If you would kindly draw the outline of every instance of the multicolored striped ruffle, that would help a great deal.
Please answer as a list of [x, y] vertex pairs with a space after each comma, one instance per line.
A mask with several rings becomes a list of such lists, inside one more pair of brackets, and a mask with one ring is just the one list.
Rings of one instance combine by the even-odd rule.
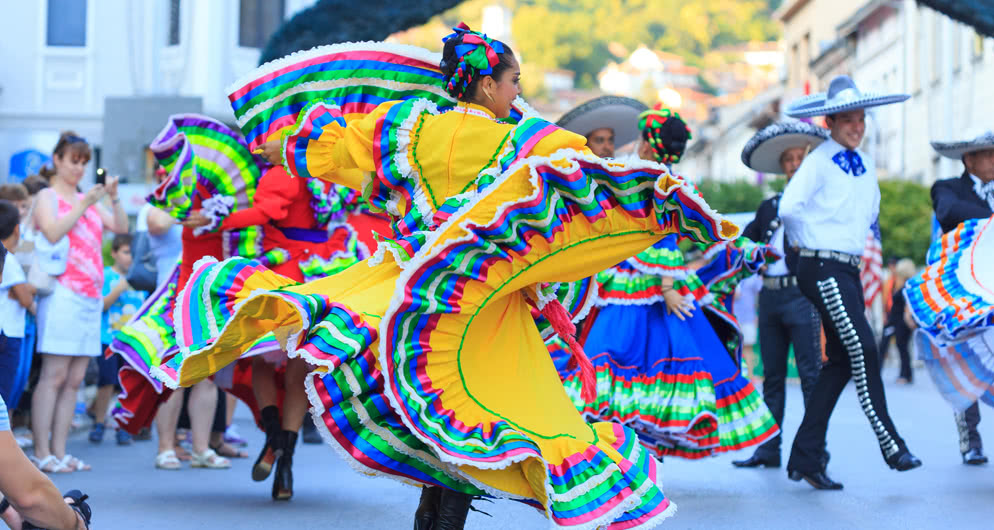
[[940, 393], [956, 410], [963, 410], [979, 400], [994, 406], [994, 294], [994, 216], [986, 219], [969, 220], [946, 234], [930, 247], [927, 257], [928, 267], [917, 276], [907, 281], [903, 290], [910, 312], [920, 327], [915, 333], [915, 345]]
[[[653, 367], [654, 375], [642, 373], [638, 367], [620, 366], [605, 352], [590, 357], [597, 370], [597, 400], [586, 404], [581, 398], [579, 381], [568, 369], [560, 372], [569, 374], [564, 380], [564, 386], [579, 411], [590, 421], [614, 421], [630, 427], [640, 433], [651, 433], [650, 439], [669, 439], [671, 443], [704, 447], [718, 446], [717, 421], [714, 388], [710, 375], [703, 367], [700, 357], [666, 358], [657, 360]], [[554, 349], [568, 354], [568, 347], [559, 343]], [[656, 442], [650, 442], [650, 446], [655, 449]]]
[[[228, 203], [228, 214], [250, 207], [260, 178], [268, 163], [251, 152], [239, 133], [211, 118], [195, 114], [171, 115], [167, 124], [148, 147], [167, 171], [167, 176], [145, 200], [179, 220], [185, 219], [193, 209], [195, 195], [199, 196], [203, 203], [210, 203], [211, 199], [222, 199]], [[225, 232], [224, 249], [226, 256], [238, 256], [254, 257], [261, 254], [262, 227], [249, 227], [245, 229]], [[221, 219], [216, 217], [214, 225], [219, 226]]]
[[175, 304], [176, 295], [175, 290], [179, 276], [180, 265], [177, 263], [166, 282], [160, 285], [145, 301], [141, 308], [134, 314], [129, 322], [121, 328], [109, 346], [109, 351], [120, 356], [138, 373], [146, 377], [158, 392], [162, 392], [162, 382], [151, 376], [151, 368], [178, 350], [175, 339], [172, 315]]
[[659, 275], [669, 275], [679, 278], [683, 276], [686, 270], [685, 259], [677, 244], [678, 240], [677, 234], [672, 234], [626, 261], [630, 266], [646, 274]]
[[905, 284], [904, 291], [911, 313], [920, 328], [941, 341], [955, 340], [982, 327], [994, 326], [994, 228], [994, 215], [990, 218], [969, 220], [946, 234], [931, 246], [927, 258], [928, 267]]
[[994, 327], [985, 329], [954, 341], [948, 342], [938, 341], [924, 330], [915, 330], [914, 342], [919, 358], [923, 361], [940, 393], [955, 410], [962, 411], [978, 401], [994, 406]]
[[674, 280], [672, 287], [683, 296], [699, 300], [707, 299], [708, 292], [705, 286], [694, 272], [689, 270], [670, 271], [665, 274], [650, 274], [635, 268], [631, 263], [631, 259], [596, 275], [598, 294], [596, 305], [603, 306], [615, 304], [624, 305], [649, 305], [663, 302], [664, 277], [681, 272], [683, 273]]
[[[299, 114], [311, 103], [318, 102], [339, 107], [346, 122], [360, 119], [384, 102], [422, 99], [430, 101], [445, 110], [458, 104], [446, 93], [444, 78], [439, 69], [441, 55], [418, 47], [378, 42], [354, 42], [323, 46], [299, 52], [261, 66], [230, 86], [227, 91], [237, 123], [253, 150], [265, 141], [280, 138], [298, 123]], [[537, 113], [519, 97], [512, 106], [511, 116], [505, 122], [514, 123]]]
[[715, 412], [717, 418], [709, 417], [696, 424], [694, 429], [681, 436], [661, 436], [657, 431], [648, 429], [637, 429], [644, 445], [651, 448], [660, 456], [675, 456], [688, 459], [698, 459], [762, 444], [777, 435], [780, 431], [760, 394], [749, 381], [740, 376], [716, 382], [714, 389], [716, 397]]

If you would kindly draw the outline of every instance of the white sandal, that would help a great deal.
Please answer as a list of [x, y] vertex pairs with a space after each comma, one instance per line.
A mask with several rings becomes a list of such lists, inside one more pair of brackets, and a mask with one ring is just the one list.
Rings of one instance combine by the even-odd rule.
[[181, 462], [178, 458], [174, 450], [167, 450], [158, 454], [155, 459], [155, 467], [159, 469], [168, 470], [178, 470], [182, 468]]
[[74, 457], [67, 453], [60, 462], [60, 465], [67, 470], [71, 472], [89, 471], [93, 468], [80, 459]]
[[221, 469], [227, 469], [231, 467], [231, 462], [226, 458], [219, 456], [213, 449], [208, 449], [199, 454], [195, 453], [192, 454], [191, 467], [196, 468]]
[[33, 456], [30, 457], [31, 461], [35, 464], [38, 469], [44, 473], [66, 473], [71, 471], [56, 457], [51, 454], [42, 459], [39, 459]]

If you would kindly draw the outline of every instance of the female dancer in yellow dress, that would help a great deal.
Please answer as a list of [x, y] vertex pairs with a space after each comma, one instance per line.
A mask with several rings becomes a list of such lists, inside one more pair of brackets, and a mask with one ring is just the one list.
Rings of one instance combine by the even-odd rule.
[[[441, 66], [448, 92], [460, 102], [444, 113], [426, 98], [386, 102], [347, 126], [339, 107], [321, 102], [300, 113], [297, 128], [280, 143], [266, 142], [263, 153], [300, 177], [317, 177], [363, 191], [370, 203], [397, 218], [395, 239], [383, 242], [374, 257], [334, 276], [300, 285], [243, 258], [201, 264], [177, 302], [176, 325], [184, 356], [172, 384], [189, 385], [232, 362], [259, 336], [272, 330], [291, 356], [300, 356], [316, 367], [305, 382], [316, 422], [330, 444], [357, 470], [426, 487], [415, 528], [462, 528], [472, 495], [507, 497], [528, 503], [544, 511], [554, 528], [653, 527], [676, 510], [660, 489], [656, 460], [639, 446], [635, 433], [619, 424], [584, 422], [566, 394], [531, 314], [534, 307], [562, 328], [564, 308], [539, 285], [585, 279], [675, 232], [703, 243], [733, 238], [738, 229], [709, 208], [688, 183], [654, 162], [608, 162], [589, 153], [583, 138], [536, 117], [524, 117], [515, 125], [504, 123], [518, 94], [519, 67], [509, 48], [463, 26], [446, 39]], [[343, 177], [349, 167], [372, 173], [363, 181]], [[278, 63], [265, 76], [280, 76]], [[590, 367], [580, 353], [575, 361]]]

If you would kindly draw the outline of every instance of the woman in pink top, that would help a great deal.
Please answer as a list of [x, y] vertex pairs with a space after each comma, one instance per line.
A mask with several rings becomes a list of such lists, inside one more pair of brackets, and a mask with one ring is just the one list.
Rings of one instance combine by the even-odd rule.
[[[105, 185], [97, 184], [84, 194], [77, 191], [91, 154], [90, 147], [84, 139], [71, 132], [64, 132], [55, 147], [52, 159], [53, 166], [44, 168], [41, 174], [49, 179], [51, 187], [40, 192], [33, 217], [41, 236], [58, 248], [60, 240], [68, 238], [65, 272], [57, 277], [51, 293], [41, 298], [38, 305], [38, 350], [42, 355], [41, 373], [32, 399], [32, 426], [34, 441], [34, 456], [39, 469], [48, 472], [88, 471], [88, 465], [66, 453], [66, 443], [74, 411], [77, 391], [84, 377], [90, 358], [101, 353], [100, 333], [103, 283], [102, 236], [104, 227], [118, 234], [128, 232], [128, 219], [118, 198], [118, 179], [112, 176]], [[106, 196], [110, 198], [112, 211], [97, 203]]]

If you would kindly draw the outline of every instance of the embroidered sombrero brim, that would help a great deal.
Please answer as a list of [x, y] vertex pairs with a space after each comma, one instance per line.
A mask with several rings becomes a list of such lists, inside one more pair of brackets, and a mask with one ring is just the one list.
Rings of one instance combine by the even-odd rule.
[[994, 149], [994, 132], [989, 131], [971, 140], [951, 142], [930, 142], [933, 148], [941, 155], [948, 158], [959, 160], [967, 153], [985, 150]]
[[639, 132], [637, 123], [639, 114], [649, 108], [636, 99], [617, 96], [601, 96], [580, 105], [565, 114], [557, 121], [557, 125], [572, 132], [585, 136], [596, 129], [605, 128], [613, 129], [615, 136], [615, 146], [622, 146], [634, 141], [638, 138]]
[[910, 98], [909, 94], [885, 94], [863, 93], [851, 98], [836, 98], [828, 101], [825, 92], [804, 97], [790, 104], [785, 112], [786, 115], [795, 118], [807, 118], [828, 115], [848, 111], [892, 104], [902, 102]]
[[742, 162], [748, 167], [758, 172], [776, 174], [783, 173], [780, 161], [781, 156], [784, 151], [791, 148], [809, 146], [813, 149], [828, 138], [828, 131], [824, 128], [803, 122], [781, 122], [772, 124], [756, 133], [746, 144], [741, 155]]

